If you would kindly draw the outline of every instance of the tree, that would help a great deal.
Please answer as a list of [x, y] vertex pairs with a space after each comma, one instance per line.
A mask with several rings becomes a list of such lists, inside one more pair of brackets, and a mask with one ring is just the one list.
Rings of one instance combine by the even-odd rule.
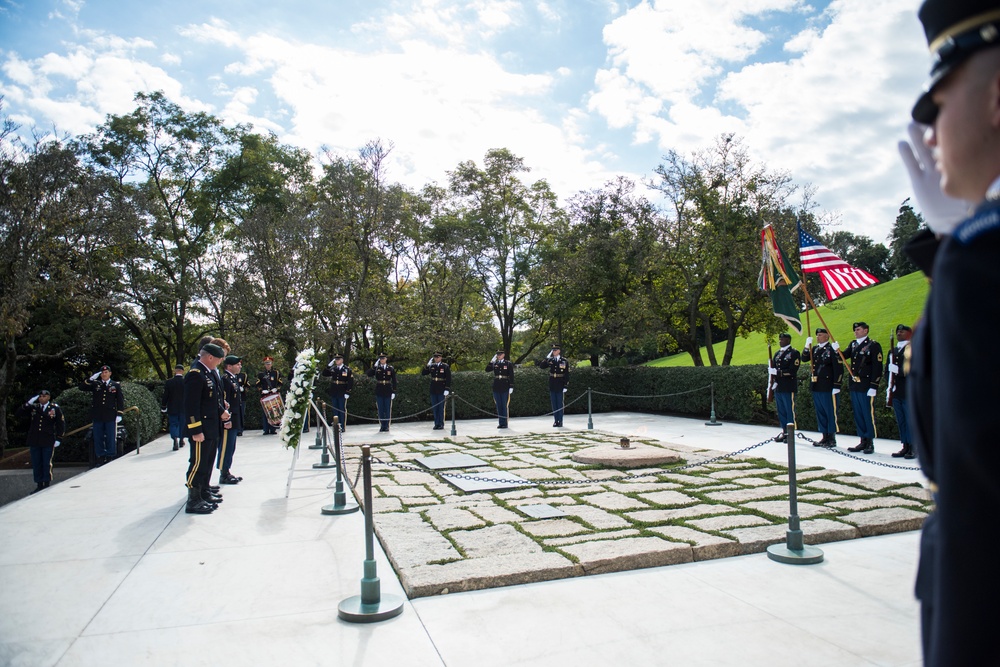
[[565, 214], [557, 205], [555, 195], [543, 179], [526, 186], [520, 179], [519, 174], [529, 171], [523, 160], [506, 149], [492, 149], [487, 152], [482, 170], [470, 161], [461, 163], [450, 175], [450, 189], [455, 200], [465, 244], [475, 250], [469, 259], [471, 270], [479, 283], [479, 287], [497, 322], [504, 350], [510, 353], [516, 330], [528, 324], [527, 338], [515, 362], [520, 363], [547, 337], [553, 321], [557, 321], [565, 303], [553, 304], [552, 311], [538, 318], [528, 307], [528, 300], [540, 286], [534, 279], [534, 272], [539, 266], [541, 245], [561, 233], [565, 225]]
[[893, 277], [900, 277], [915, 271], [917, 267], [912, 262], [903, 249], [906, 243], [916, 235], [924, 225], [923, 216], [913, 210], [908, 197], [903, 201], [889, 237], [889, 256], [888, 267]]

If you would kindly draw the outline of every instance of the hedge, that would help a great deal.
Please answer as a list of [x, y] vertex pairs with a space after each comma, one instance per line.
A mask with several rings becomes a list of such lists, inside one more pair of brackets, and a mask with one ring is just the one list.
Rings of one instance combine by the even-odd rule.
[[[152, 391], [142, 384], [130, 382], [121, 383], [126, 410], [131, 407], [139, 407], [138, 411], [128, 411], [122, 419], [127, 431], [126, 450], [134, 450], [137, 436], [142, 444], [146, 444], [158, 436], [161, 430], [162, 421], [159, 402]], [[92, 394], [73, 388], [60, 393], [55, 402], [62, 408], [66, 421], [66, 432], [92, 424], [90, 413], [92, 402]], [[66, 438], [61, 446], [56, 449], [55, 462], [81, 462], [90, 460], [92, 445], [88, 429], [84, 430], [74, 436]]]

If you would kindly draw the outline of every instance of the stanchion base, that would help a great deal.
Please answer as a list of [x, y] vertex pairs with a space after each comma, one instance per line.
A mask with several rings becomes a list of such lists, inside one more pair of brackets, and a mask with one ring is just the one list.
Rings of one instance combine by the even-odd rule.
[[338, 617], [345, 621], [355, 623], [365, 623], [376, 622], [389, 619], [402, 614], [404, 600], [395, 595], [382, 595], [380, 601], [375, 604], [362, 604], [360, 595], [344, 599], [338, 607]]
[[707, 426], [720, 426], [723, 424], [720, 422], [715, 421], [711, 421], [709, 422], [705, 422], [706, 427]]
[[315, 469], [336, 468], [336, 463], [332, 461], [328, 463], [316, 463], [311, 466]]
[[802, 551], [788, 549], [786, 544], [776, 544], [768, 547], [767, 550], [768, 557], [772, 560], [782, 563], [789, 564], [799, 564], [803, 565], [821, 563], [824, 558], [824, 554], [822, 550], [812, 546], [804, 545]]
[[346, 503], [343, 505], [328, 505], [322, 507], [321, 512], [324, 515], [337, 515], [353, 513], [359, 510], [360, 506], [355, 503]]
[[324, 445], [321, 444], [317, 445], [309, 445], [308, 449], [313, 450], [320, 450], [324, 448]]

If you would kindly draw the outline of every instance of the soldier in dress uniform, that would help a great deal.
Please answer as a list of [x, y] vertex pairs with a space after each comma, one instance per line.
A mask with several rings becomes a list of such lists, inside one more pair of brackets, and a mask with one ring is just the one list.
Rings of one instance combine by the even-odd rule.
[[797, 389], [797, 376], [800, 365], [800, 353], [791, 346], [791, 335], [786, 332], [779, 335], [779, 349], [774, 355], [769, 371], [775, 386], [774, 393], [779, 423], [783, 429], [775, 438], [775, 442], [784, 442], [786, 438], [785, 426], [790, 423], [795, 424], [795, 415], [794, 396]]
[[32, 397], [18, 411], [29, 420], [27, 439], [36, 489], [31, 493], [35, 493], [50, 486], [52, 479], [52, 461], [55, 449], [60, 445], [60, 441], [65, 431], [65, 420], [61, 408], [51, 400], [50, 392], [43, 388], [37, 395]]
[[887, 381], [887, 399], [891, 395], [891, 405], [894, 411], [902, 445], [900, 450], [893, 453], [891, 457], [911, 459], [915, 458], [910, 431], [908, 406], [906, 397], [908, 365], [905, 361], [912, 329], [904, 324], [898, 324], [895, 331], [897, 340], [896, 346], [888, 353], [885, 373]]
[[378, 357], [378, 363], [366, 372], [366, 376], [374, 378], [376, 383], [375, 394], [378, 416], [380, 423], [380, 432], [388, 432], [391, 421], [392, 402], [396, 396], [397, 380], [395, 369], [388, 362], [387, 353], [380, 353]]
[[434, 423], [433, 430], [440, 430], [444, 428], [445, 414], [445, 398], [449, 395], [452, 377], [449, 364], [443, 361], [443, 356], [441, 352], [435, 352], [421, 371], [421, 375], [430, 375], [431, 379], [430, 386], [430, 398], [432, 407]]
[[564, 395], [568, 389], [569, 373], [569, 364], [567, 360], [561, 357], [561, 349], [559, 345], [553, 345], [549, 355], [538, 363], [538, 366], [549, 370], [549, 379], [548, 384], [550, 396], [550, 403], [554, 419], [553, 427], [562, 427], [564, 412]]
[[236, 376], [238, 389], [240, 396], [239, 430], [237, 434], [238, 437], [243, 435], [243, 430], [245, 423], [245, 416], [249, 385], [248, 377], [245, 371], [240, 371]]
[[117, 424], [121, 422], [124, 411], [124, 398], [121, 386], [118, 382], [111, 380], [112, 371], [109, 365], [103, 365], [101, 369], [79, 385], [79, 389], [92, 394], [92, 403], [91, 414], [93, 425], [92, 429], [95, 451], [95, 465], [100, 466], [114, 459], [117, 455], [116, 437], [117, 433]]
[[161, 402], [161, 412], [166, 413], [168, 417], [168, 426], [173, 444], [173, 451], [177, 451], [184, 444], [183, 393], [184, 365], [177, 364], [174, 370], [174, 375], [164, 383], [164, 390]]
[[861, 441], [858, 445], [848, 448], [848, 451], [869, 454], [874, 453], [874, 439], [877, 435], [874, 423], [874, 401], [882, 375], [883, 356], [880, 344], [868, 337], [869, 327], [864, 321], [852, 324], [856, 339], [851, 342], [846, 351], [846, 356], [850, 361], [850, 375], [849, 390], [856, 428]]
[[242, 428], [241, 413], [240, 409], [242, 400], [237, 375], [242, 369], [241, 357], [234, 355], [227, 355], [223, 361], [224, 370], [222, 377], [225, 400], [228, 405], [227, 409], [230, 415], [230, 419], [224, 422], [216, 465], [220, 472], [219, 484], [236, 484], [244, 479], [231, 473], [231, 469], [236, 447], [238, 435]]
[[[255, 384], [262, 396], [279, 391], [282, 385], [282, 379], [279, 371], [272, 368], [273, 364], [273, 358], [266, 355], [263, 359], [264, 370], [257, 374], [257, 379]], [[274, 434], [277, 432], [276, 428], [269, 423], [265, 417], [263, 420], [263, 435]]]
[[843, 363], [838, 352], [831, 344], [828, 331], [821, 327], [815, 330], [817, 344], [813, 346], [811, 337], [807, 338], [805, 347], [801, 355], [802, 362], [810, 362], [811, 376], [810, 385], [817, 421], [817, 427], [823, 438], [813, 446], [836, 447], [836, 440], [835, 436], [838, 431], [835, 396], [839, 393], [843, 375]]
[[1000, 291], [1000, 107], [1000, 8], [996, 0], [925, 0], [919, 12], [933, 59], [930, 79], [912, 110], [911, 144], [899, 146], [928, 229], [907, 245], [908, 254], [933, 280], [922, 318], [914, 328], [907, 381], [912, 441], [934, 496], [936, 510], [924, 521], [916, 589], [921, 605], [924, 666], [1000, 665], [1000, 643], [996, 638], [995, 605], [1000, 596], [1000, 576], [990, 524], [1000, 507], [1000, 454], [996, 434], [996, 411], [1000, 401], [1000, 385], [992, 377], [983, 336], [1000, 329], [1000, 309], [996, 308], [996, 296]]
[[208, 514], [216, 509], [223, 498], [211, 486], [211, 470], [216, 455], [217, 445], [222, 432], [222, 423], [231, 417], [224, 407], [224, 388], [217, 380], [216, 367], [224, 360], [225, 352], [221, 347], [212, 343], [206, 343], [184, 378], [186, 431], [191, 440], [189, 464], [185, 479], [188, 495], [185, 512], [193, 514]]
[[506, 359], [504, 349], [499, 349], [485, 368], [486, 372], [492, 372], [494, 376], [492, 387], [492, 391], [499, 420], [498, 429], [508, 429], [508, 419], [510, 398], [514, 390], [514, 364]]
[[322, 375], [331, 378], [329, 389], [329, 399], [335, 415], [338, 419], [341, 432], [345, 432], [347, 415], [346, 405], [354, 386], [354, 379], [352, 370], [344, 362], [342, 354], [336, 354], [323, 371]]

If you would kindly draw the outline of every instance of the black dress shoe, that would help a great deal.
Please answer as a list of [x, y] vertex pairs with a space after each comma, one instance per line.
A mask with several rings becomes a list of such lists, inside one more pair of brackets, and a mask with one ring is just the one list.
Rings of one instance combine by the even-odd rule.
[[785, 442], [786, 438], [786, 435], [783, 431], [776, 436], [774, 437], [774, 441], [780, 443]]
[[900, 450], [891, 454], [891, 457], [896, 458], [901, 458], [905, 456], [908, 451], [908, 446], [904, 444]]
[[33, 494], [39, 492], [44, 489], [43, 484], [41, 483], [37, 483], [36, 488], [30, 493]]
[[213, 493], [218, 494], [221, 489], [221, 487], [217, 485], [211, 485], [207, 488]]
[[847, 451], [852, 452], [861, 452], [867, 447], [866, 439], [862, 438], [858, 445], [851, 447], [847, 448]]
[[239, 480], [234, 477], [230, 476], [225, 476], [220, 478], [220, 485], [224, 484], [228, 485], [237, 484]]
[[194, 503], [188, 502], [184, 511], [189, 514], [211, 514], [216, 508], [215, 506], [204, 501], [199, 501]]

